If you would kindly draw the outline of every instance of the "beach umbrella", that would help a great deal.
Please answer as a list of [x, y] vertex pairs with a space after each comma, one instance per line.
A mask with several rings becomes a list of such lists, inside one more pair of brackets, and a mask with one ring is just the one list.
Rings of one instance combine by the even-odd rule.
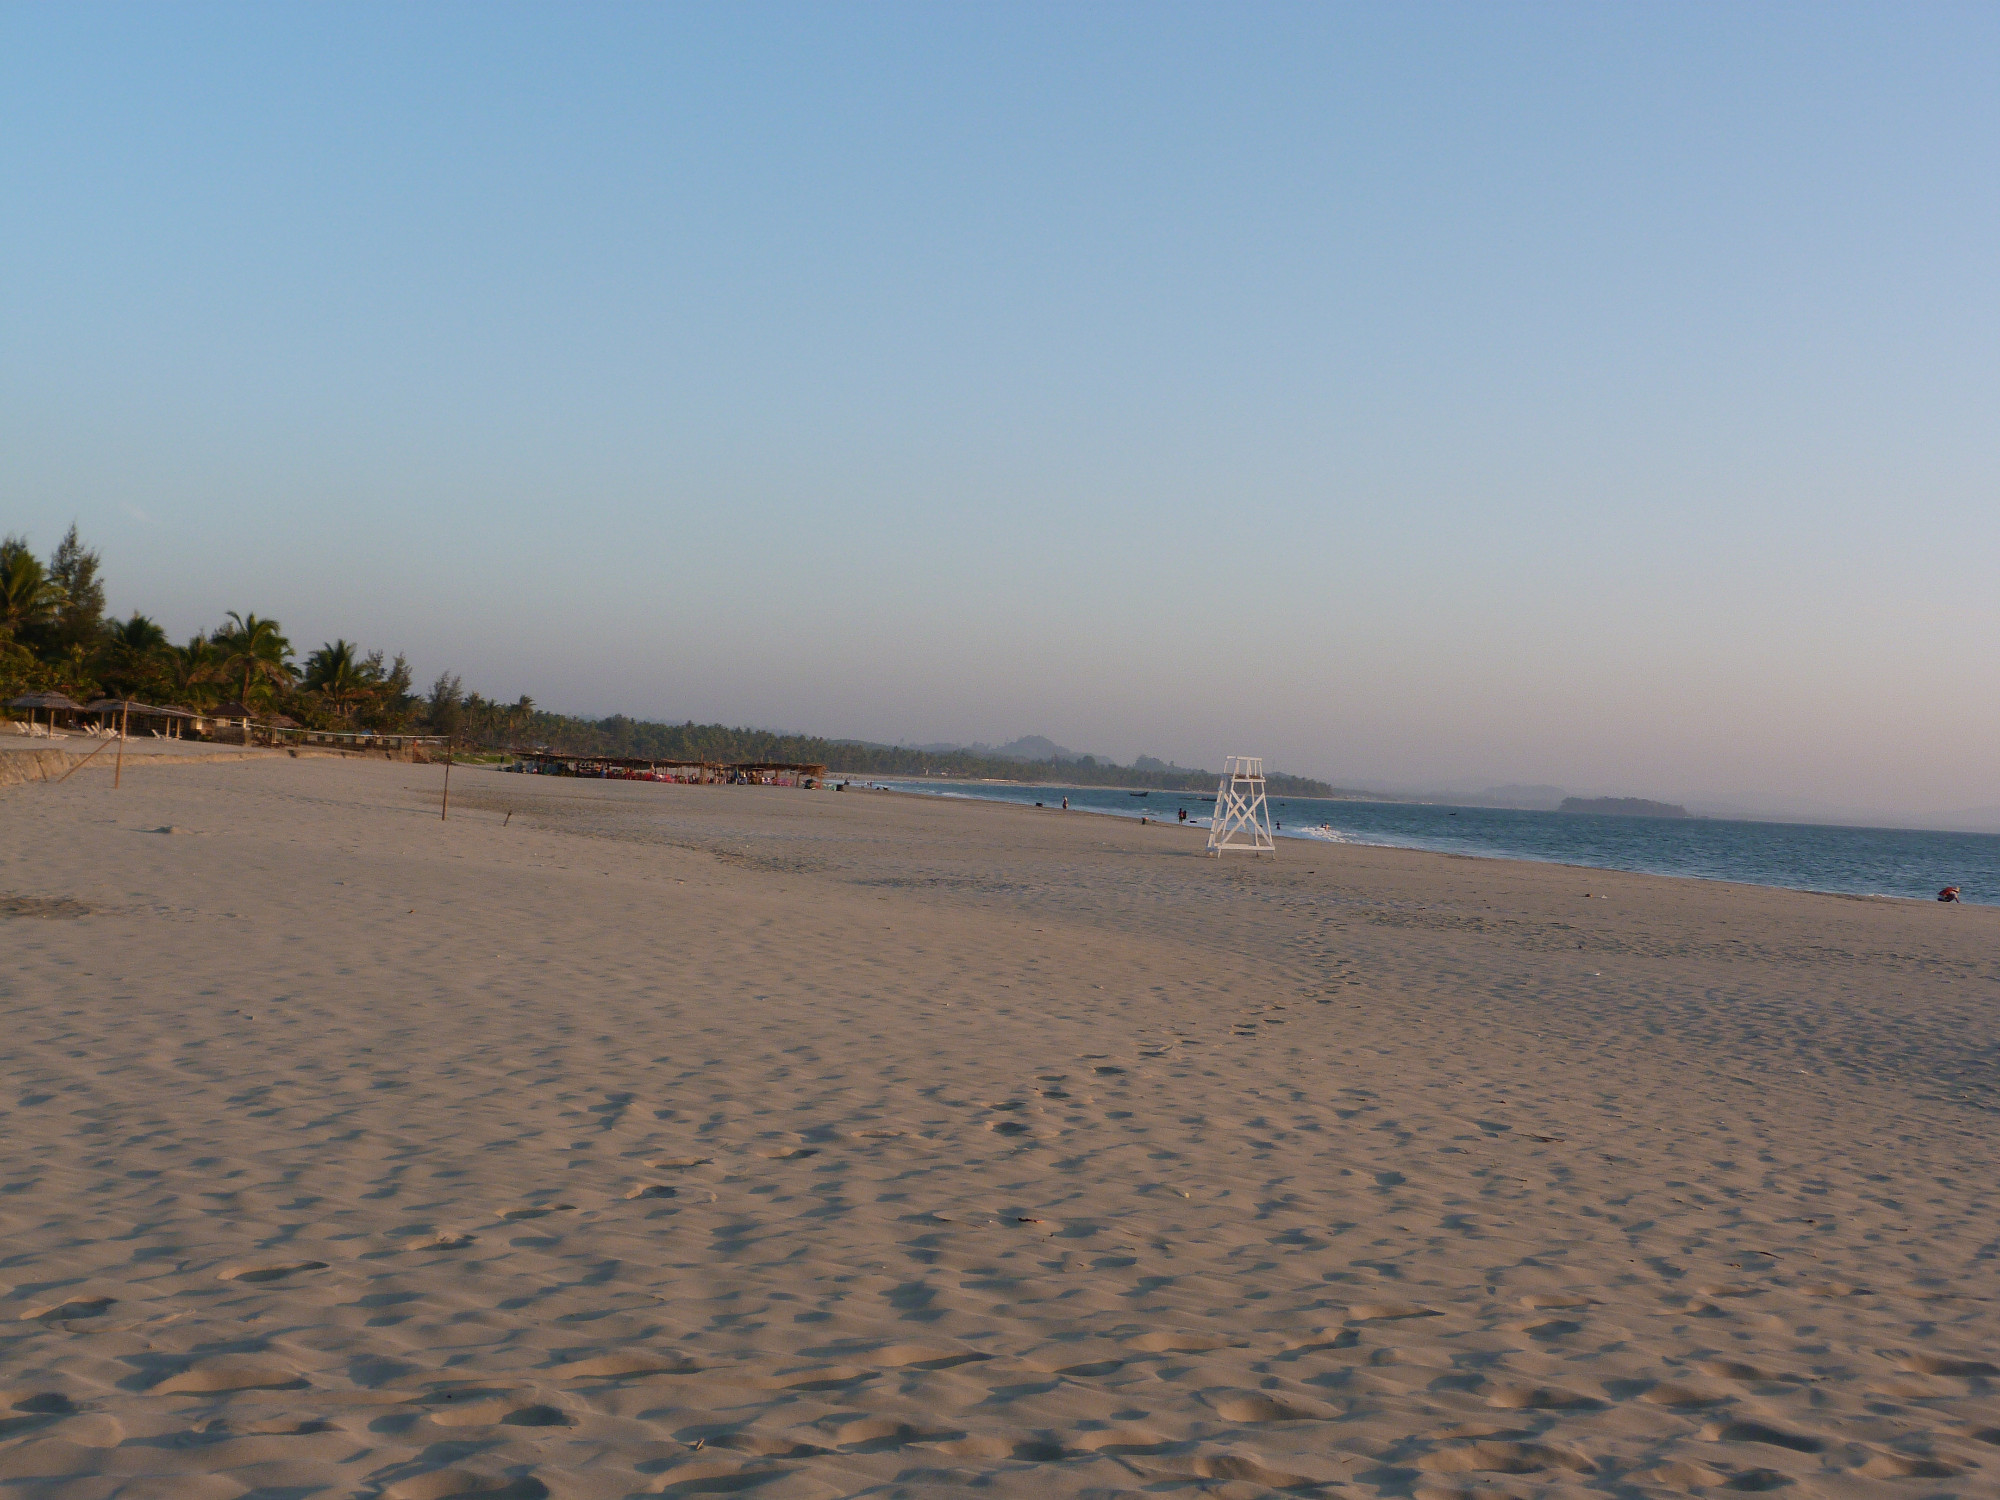
[[135, 713], [144, 715], [159, 712], [159, 710], [149, 705], [130, 699], [105, 698], [96, 700], [85, 706], [85, 711], [97, 714]]

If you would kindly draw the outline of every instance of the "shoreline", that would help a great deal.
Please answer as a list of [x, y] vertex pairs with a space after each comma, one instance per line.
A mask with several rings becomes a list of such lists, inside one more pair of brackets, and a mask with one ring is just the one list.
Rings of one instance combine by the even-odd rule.
[[[1752, 880], [1734, 876], [1636, 867], [1628, 864], [1595, 863], [1502, 850], [1430, 848], [1422, 844], [1394, 842], [1348, 833], [1331, 838], [1280, 829], [1275, 836], [1294, 845], [1383, 849], [1469, 860], [1507, 862], [1719, 885], [1837, 897], [1850, 900], [1908, 902], [1921, 906], [1935, 903], [1934, 898], [1894, 892], [1849, 891], [1817, 886]], [[885, 785], [868, 789], [938, 802], [972, 803], [1043, 810], [1008, 798], [984, 798], [973, 794], [955, 795], [949, 791], [922, 789], [906, 785]], [[1847, 825], [1777, 824], [1786, 828], [1822, 829], [1838, 832], [1930, 834], [1938, 831], [1852, 828]], [[1132, 822], [1145, 813], [1093, 807], [1076, 807], [1067, 811]], [[1205, 832], [1205, 827], [1152, 817], [1145, 825]], [[1999, 909], [1994, 902], [1971, 899], [1957, 904], [1970, 908]], [[1705, 821], [1728, 822], [1740, 820], [1673, 819], [1675, 825]], [[1444, 807], [1448, 804], [1387, 804], [1398, 806]], [[1968, 834], [1963, 837], [1996, 837], [1991, 835]], [[1098, 787], [1067, 790], [1102, 791]], [[1368, 802], [1354, 806], [1380, 806]], [[1039, 789], [1039, 784], [1026, 784], [1032, 789]]]

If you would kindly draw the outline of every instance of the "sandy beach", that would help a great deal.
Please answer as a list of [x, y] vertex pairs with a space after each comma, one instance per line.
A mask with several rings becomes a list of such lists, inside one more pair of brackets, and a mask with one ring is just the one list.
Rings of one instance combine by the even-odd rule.
[[0, 1495], [28, 1497], [855, 1495], [1329, 1494], [1480, 1497], [1770, 1492], [1802, 1497], [2000, 1493], [2000, 1323], [1994, 1171], [2000, 1113], [2000, 909], [1827, 896], [1351, 846], [1285, 847], [1276, 863], [1206, 861], [1198, 832], [1084, 815], [876, 794], [563, 781], [458, 769], [441, 823], [438, 766], [282, 758], [143, 767], [2, 789]]

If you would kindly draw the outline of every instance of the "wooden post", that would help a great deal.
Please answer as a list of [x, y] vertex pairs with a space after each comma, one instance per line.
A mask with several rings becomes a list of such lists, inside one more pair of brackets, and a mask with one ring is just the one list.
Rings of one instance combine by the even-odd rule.
[[118, 788], [122, 779], [122, 749], [129, 722], [129, 699], [121, 712], [121, 726], [119, 742], [114, 765], [114, 791]]
[[446, 819], [448, 813], [449, 791], [449, 777], [455, 745], [455, 737], [448, 738], [443, 797], [441, 807], [441, 821]]

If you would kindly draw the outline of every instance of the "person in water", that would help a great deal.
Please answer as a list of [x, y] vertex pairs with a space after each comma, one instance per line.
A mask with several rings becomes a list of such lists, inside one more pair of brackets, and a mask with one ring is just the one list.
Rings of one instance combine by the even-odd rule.
[[1938, 894], [1937, 900], [1941, 902], [1961, 902], [1960, 887], [1954, 885], [1942, 888]]
[[1184, 807], [1178, 810], [1178, 818], [1180, 823], [1186, 823], [1188, 815]]

